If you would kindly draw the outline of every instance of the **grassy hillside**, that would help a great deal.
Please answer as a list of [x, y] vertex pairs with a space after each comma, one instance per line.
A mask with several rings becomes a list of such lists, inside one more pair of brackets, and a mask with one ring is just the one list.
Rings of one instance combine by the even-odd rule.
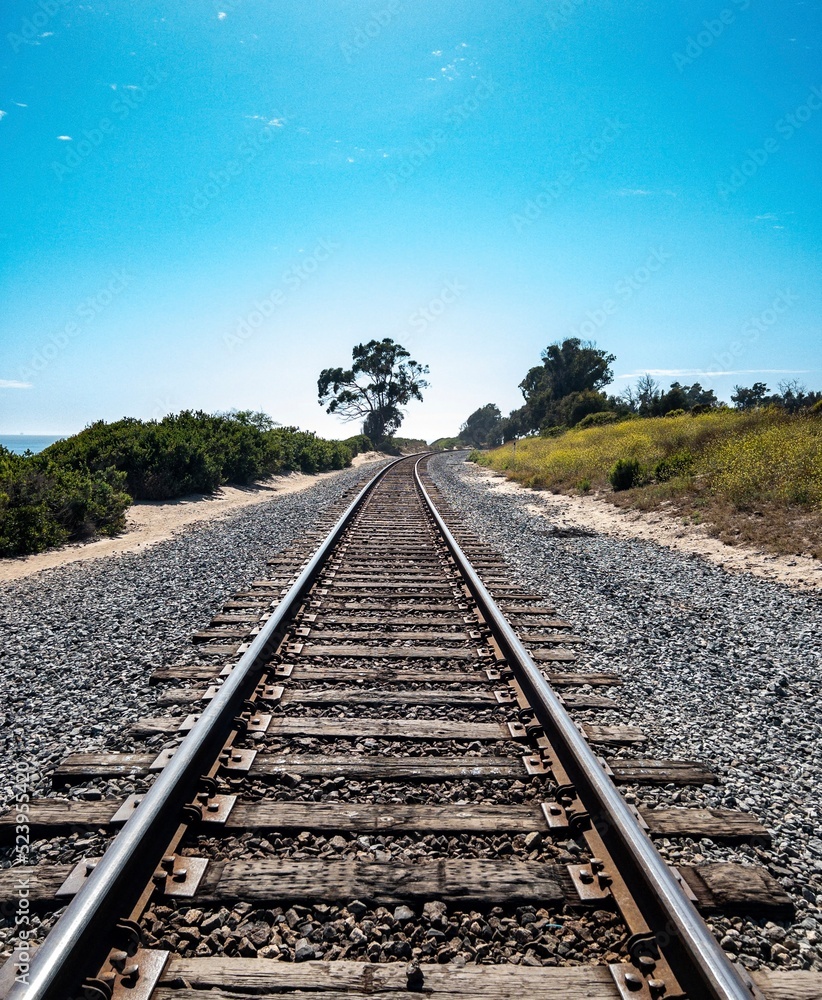
[[618, 504], [647, 509], [666, 505], [681, 516], [706, 523], [710, 531], [727, 541], [754, 543], [773, 551], [810, 553], [822, 559], [822, 414], [789, 415], [780, 410], [768, 408], [743, 412], [724, 409], [695, 416], [685, 415], [635, 420], [567, 432], [553, 438], [528, 438], [476, 456], [477, 460], [526, 485], [563, 492], [598, 490]]

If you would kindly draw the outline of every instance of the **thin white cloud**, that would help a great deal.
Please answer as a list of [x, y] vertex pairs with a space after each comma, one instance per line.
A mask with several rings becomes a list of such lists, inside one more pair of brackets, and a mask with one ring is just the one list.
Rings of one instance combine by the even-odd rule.
[[32, 387], [32, 383], [15, 380], [0, 379], [0, 389], [27, 389]]
[[754, 216], [755, 221], [778, 221], [779, 216], [773, 213], [765, 213]]
[[16, 102], [12, 102], [15, 103], [18, 107], [22, 107], [24, 108], [28, 107], [28, 105], [24, 103], [14, 101]]
[[72, 137], [68, 135], [60, 135], [56, 138], [61, 141], [72, 141]]
[[664, 189], [658, 190], [639, 188], [622, 188], [615, 192], [618, 197], [644, 197], [653, 196], [659, 194], [676, 198], [677, 196], [676, 192], [670, 189]]
[[615, 379], [621, 380], [638, 378], [646, 375], [663, 378], [703, 376], [701, 377], [714, 377], [723, 375], [730, 376], [761, 374], [804, 374], [813, 372], [814, 370], [765, 369], [757, 370], [724, 370], [720, 371], [699, 369], [647, 369], [642, 371], [617, 375]]
[[[287, 117], [270, 117], [256, 114], [254, 115], [245, 115], [244, 117], [249, 120], [260, 121], [264, 122], [267, 127], [283, 128], [287, 123]], [[301, 129], [300, 129], [297, 131], [306, 131]]]
[[219, 11], [217, 15], [218, 20], [223, 20], [227, 18], [227, 13], [223, 11]]
[[0, 110], [0, 120], [1, 120], [7, 116], [7, 112], [4, 110]]

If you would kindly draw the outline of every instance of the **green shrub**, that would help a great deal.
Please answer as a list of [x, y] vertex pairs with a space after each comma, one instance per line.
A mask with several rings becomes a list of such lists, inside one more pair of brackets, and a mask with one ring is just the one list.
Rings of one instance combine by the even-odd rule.
[[626, 490], [641, 485], [643, 478], [642, 465], [637, 459], [618, 459], [610, 471], [609, 478], [612, 488], [616, 492]]
[[273, 474], [294, 471], [310, 473], [346, 467], [359, 448], [371, 449], [371, 441], [361, 434], [347, 442], [326, 440], [295, 428], [277, 428], [265, 414], [237, 413], [217, 415], [187, 411], [155, 421], [125, 419], [112, 423], [96, 422], [78, 434], [55, 443], [39, 455], [17, 456], [0, 447], [0, 556], [33, 553], [96, 533], [113, 534], [125, 528], [125, 511], [133, 499], [162, 500], [197, 492], [208, 493], [227, 482], [247, 484]]
[[360, 434], [345, 439], [340, 443], [351, 451], [352, 458], [359, 454], [374, 451], [374, 445], [370, 438], [364, 434]]
[[615, 422], [619, 419], [619, 415], [615, 412], [611, 411], [599, 411], [587, 415], [580, 420], [575, 429], [584, 429], [588, 427], [600, 426]]
[[53, 445], [43, 453], [60, 466], [92, 472], [113, 468], [125, 474], [127, 490], [134, 499], [147, 500], [169, 499], [193, 493], [210, 493], [225, 483], [248, 484], [270, 475], [292, 471], [311, 473], [346, 467], [356, 451], [345, 442], [325, 440], [296, 428], [268, 427], [262, 422], [249, 422], [244, 414], [212, 415], [201, 412], [184, 411], [155, 422], [126, 419], [109, 424], [99, 420], [78, 434]]
[[562, 436], [569, 429], [564, 425], [560, 425], [558, 426], [550, 426], [541, 428], [539, 434], [540, 438], [553, 438]]
[[467, 462], [477, 463], [477, 464], [481, 463], [482, 457], [482, 452], [475, 449], [470, 452], [466, 459]]
[[66, 542], [86, 538], [96, 533], [112, 535], [125, 527], [125, 512], [132, 500], [124, 491], [125, 476], [112, 470], [92, 473], [60, 467], [50, 460], [41, 456], [17, 456], [0, 447], [0, 557], [35, 553]]
[[454, 450], [459, 450], [469, 447], [468, 443], [459, 437], [444, 437], [432, 441], [429, 446], [429, 450], [436, 452], [440, 452]]
[[418, 453], [428, 451], [428, 445], [426, 441], [421, 439], [416, 439], [393, 436], [380, 443], [380, 449], [390, 454], [407, 454]]
[[666, 482], [672, 479], [689, 474], [692, 470], [696, 460], [692, 452], [686, 449], [677, 452], [659, 461], [654, 468], [653, 477], [659, 482]]
[[682, 416], [687, 412], [683, 408], [679, 408], [668, 411], [664, 416], [670, 418]]
[[591, 481], [587, 478], [583, 478], [578, 484], [578, 488], [582, 493], [586, 493], [590, 491], [591, 487]]

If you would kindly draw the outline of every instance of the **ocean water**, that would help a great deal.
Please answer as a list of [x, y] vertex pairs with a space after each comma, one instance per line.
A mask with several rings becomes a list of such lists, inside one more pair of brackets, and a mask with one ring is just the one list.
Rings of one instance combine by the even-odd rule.
[[19, 434], [15, 435], [0, 435], [0, 445], [13, 452], [18, 454], [22, 454], [28, 449], [35, 453], [39, 452], [55, 442], [61, 440], [62, 436], [46, 435], [30, 435]]

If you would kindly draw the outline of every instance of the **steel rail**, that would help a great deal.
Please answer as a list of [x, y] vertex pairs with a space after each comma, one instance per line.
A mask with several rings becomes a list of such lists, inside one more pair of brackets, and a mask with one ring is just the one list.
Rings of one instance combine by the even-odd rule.
[[752, 1000], [752, 994], [718, 944], [664, 861], [638, 823], [621, 794], [603, 769], [597, 758], [472, 566], [434, 504], [420, 477], [420, 459], [415, 463], [414, 476], [420, 493], [480, 610], [526, 695], [540, 725], [557, 740], [584, 784], [578, 790], [583, 799], [593, 796], [601, 814], [595, 818], [595, 826], [607, 829], [608, 838], [617, 842], [621, 858], [628, 860], [636, 883], [645, 891], [637, 901], [640, 906], [651, 904], [672, 944], [687, 962], [684, 968], [671, 967], [691, 997], [715, 1000]]
[[[88, 972], [91, 957], [101, 953], [101, 942], [109, 941], [117, 919], [123, 915], [123, 899], [136, 901], [159, 863], [162, 851], [171, 834], [162, 842], [163, 835], [179, 826], [183, 805], [191, 800], [201, 775], [211, 764], [224, 743], [229, 725], [257, 680], [268, 645], [291, 618], [331, 552], [370, 493], [392, 467], [404, 459], [398, 459], [379, 471], [363, 488], [335, 524], [262, 629], [231, 671], [215, 696], [114, 840], [31, 960], [27, 984], [16, 983], [7, 995], [8, 1000], [63, 1000]], [[149, 842], [158, 846], [158, 852], [146, 851]]]

